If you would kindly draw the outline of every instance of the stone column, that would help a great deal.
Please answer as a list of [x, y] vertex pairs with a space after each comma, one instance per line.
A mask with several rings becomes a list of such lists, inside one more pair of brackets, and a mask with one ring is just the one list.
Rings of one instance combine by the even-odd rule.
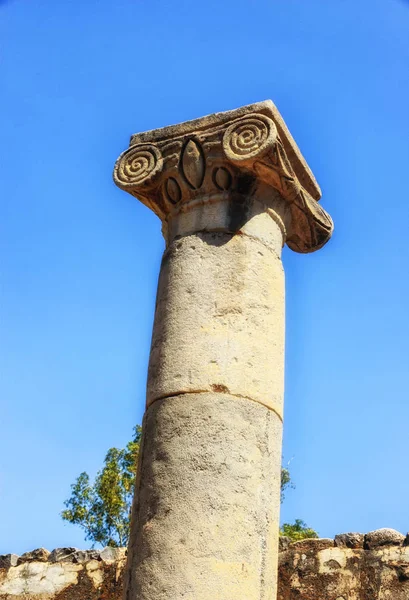
[[319, 205], [320, 190], [274, 104], [268, 101], [133, 136], [129, 147], [116, 162], [114, 177], [116, 184], [139, 199], [160, 217], [166, 244], [159, 281], [147, 387], [147, 405], [134, 503], [125, 589], [125, 600], [276, 600], [284, 373], [284, 279], [280, 252], [285, 242], [296, 252], [311, 252], [323, 246], [332, 234], [332, 220]]

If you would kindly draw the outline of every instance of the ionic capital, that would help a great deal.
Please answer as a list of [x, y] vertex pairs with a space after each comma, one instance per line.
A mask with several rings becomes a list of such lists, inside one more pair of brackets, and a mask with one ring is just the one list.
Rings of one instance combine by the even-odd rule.
[[252, 202], [260, 203], [266, 210], [274, 211], [280, 204], [277, 217], [281, 220], [285, 240], [289, 247], [298, 252], [311, 252], [323, 246], [331, 236], [333, 228], [332, 220], [317, 202], [321, 196], [320, 189], [277, 109], [270, 100], [226, 112], [215, 114], [177, 125], [133, 135], [129, 147], [118, 159], [114, 171], [114, 181], [122, 189], [130, 193], [154, 211], [162, 221], [166, 232], [170, 223], [179, 215], [199, 206], [212, 206], [221, 202], [228, 203], [234, 216], [239, 208], [240, 218], [230, 219], [230, 231], [235, 234], [255, 212], [251, 210]]

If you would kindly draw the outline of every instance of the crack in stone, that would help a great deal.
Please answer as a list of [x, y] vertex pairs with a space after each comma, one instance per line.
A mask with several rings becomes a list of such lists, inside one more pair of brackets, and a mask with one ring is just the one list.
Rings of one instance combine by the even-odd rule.
[[[251, 400], [249, 401], [255, 402], [267, 408], [278, 417], [281, 422], [283, 421], [283, 417], [273, 408], [269, 405], [257, 399], [248, 396], [230, 392], [230, 391], [225, 392], [218, 389], [214, 390], [212, 385], [210, 390], [205, 390], [201, 389], [195, 390], [185, 390], [162, 395], [152, 399], [149, 402], [149, 407], [153, 405], [157, 401], [168, 399], [185, 395], [206, 394], [220, 394], [227, 395], [233, 398]], [[213, 384], [217, 387], [226, 387], [220, 384]]]

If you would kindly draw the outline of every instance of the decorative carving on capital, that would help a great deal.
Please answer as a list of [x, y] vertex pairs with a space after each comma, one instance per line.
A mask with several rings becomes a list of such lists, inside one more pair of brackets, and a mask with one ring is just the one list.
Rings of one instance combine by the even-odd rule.
[[277, 139], [277, 129], [273, 121], [269, 118], [261, 114], [257, 114], [249, 117], [242, 117], [232, 122], [225, 131], [223, 137], [223, 150], [226, 157], [234, 163], [244, 163], [257, 157], [261, 157], [273, 149]]
[[224, 113], [220, 113], [178, 125], [135, 135], [131, 139], [131, 146], [119, 157], [114, 170], [114, 180], [118, 186], [138, 198], [151, 209], [165, 222], [195, 205], [220, 201], [239, 202], [255, 199], [268, 205], [268, 189], [276, 190], [288, 205], [292, 220], [288, 228], [286, 243], [296, 252], [311, 252], [323, 246], [331, 236], [333, 226], [331, 217], [319, 206], [320, 190], [276, 108], [270, 100]]
[[117, 162], [117, 167], [115, 171], [116, 180], [118, 185], [127, 191], [132, 191], [142, 185], [148, 185], [150, 181], [153, 181], [154, 177], [161, 172], [163, 165], [163, 161], [161, 153], [157, 146], [150, 144], [132, 146], [121, 155], [121, 160]]
[[300, 183], [287, 156], [281, 139], [278, 137], [272, 152], [262, 158], [258, 157], [253, 166], [256, 173], [263, 181], [279, 191], [283, 198], [289, 202], [292, 215], [291, 228], [286, 240], [287, 245], [293, 250], [299, 252], [309, 252], [321, 248], [331, 237], [333, 229], [333, 223], [331, 218], [328, 214]]

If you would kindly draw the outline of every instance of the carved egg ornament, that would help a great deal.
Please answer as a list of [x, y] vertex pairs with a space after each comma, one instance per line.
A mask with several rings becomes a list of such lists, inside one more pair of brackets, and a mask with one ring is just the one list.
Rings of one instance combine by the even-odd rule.
[[194, 140], [190, 139], [183, 149], [181, 160], [181, 164], [183, 175], [190, 186], [194, 189], [200, 188], [203, 182], [205, 171], [205, 162], [202, 149], [198, 143]]

